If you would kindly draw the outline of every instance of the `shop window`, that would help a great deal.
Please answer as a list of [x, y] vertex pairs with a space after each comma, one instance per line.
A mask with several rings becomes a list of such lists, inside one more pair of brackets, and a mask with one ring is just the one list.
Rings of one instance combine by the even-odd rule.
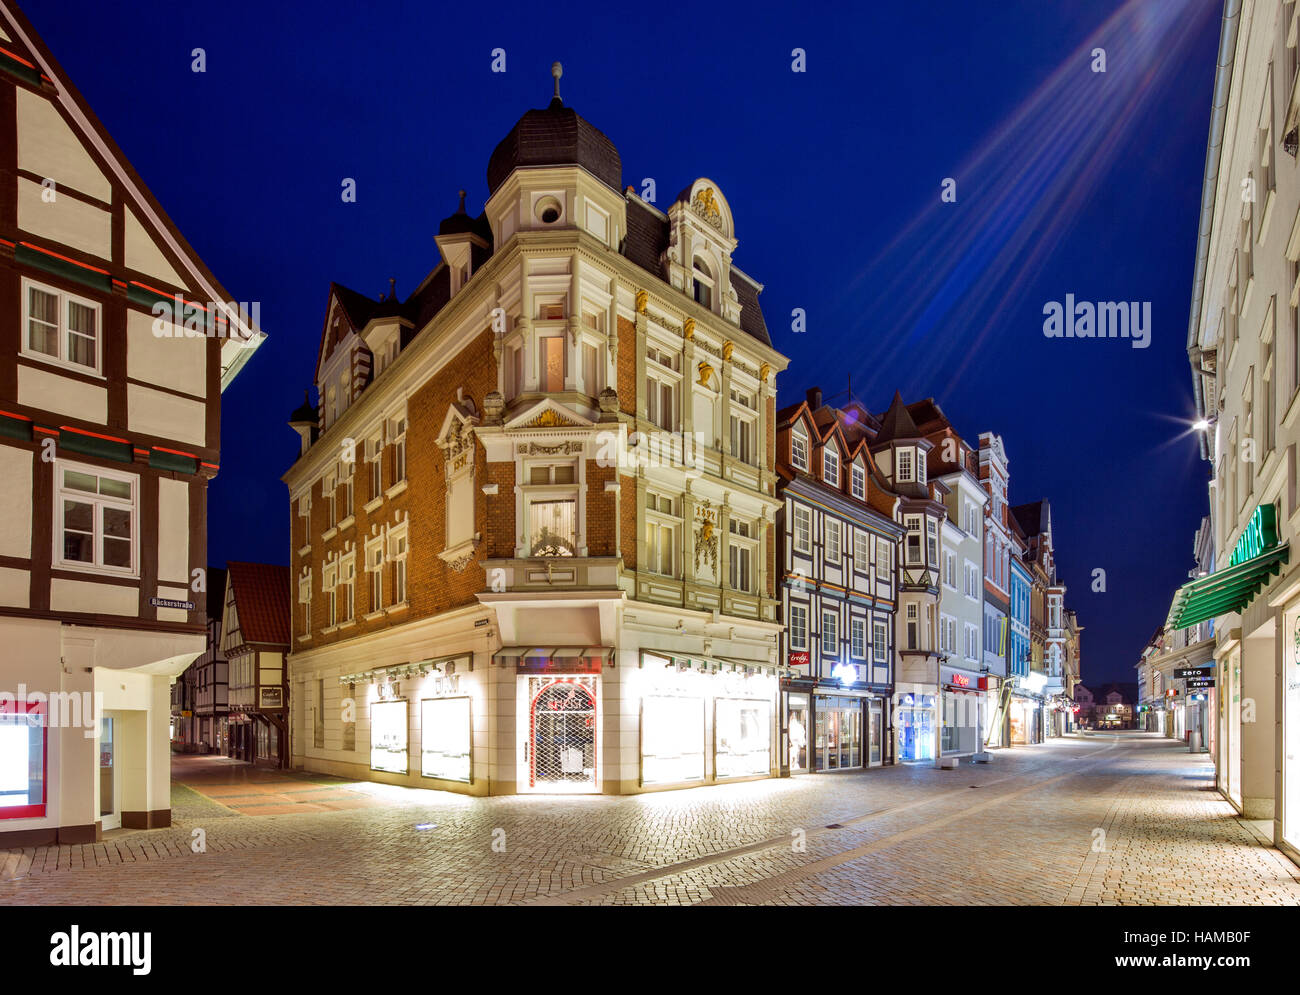
[[404, 701], [375, 701], [370, 704], [371, 732], [371, 770], [403, 774], [408, 773], [408, 702]]
[[47, 753], [45, 707], [41, 704], [0, 700], [0, 820], [42, 817], [46, 815], [47, 790], [46, 773]]
[[719, 778], [770, 774], [771, 770], [771, 729], [770, 706], [766, 700], [719, 698], [715, 700], [715, 774]]
[[467, 783], [471, 782], [471, 701], [469, 697], [448, 697], [421, 701], [421, 772], [422, 776]]
[[55, 566], [76, 569], [92, 569], [124, 576], [137, 576], [138, 569], [138, 477], [59, 461], [56, 465], [56, 508], [55, 517], [56, 547]]
[[705, 772], [705, 705], [703, 697], [684, 694], [649, 694], [642, 698], [641, 728], [642, 778], [645, 784], [664, 784], [703, 780]]

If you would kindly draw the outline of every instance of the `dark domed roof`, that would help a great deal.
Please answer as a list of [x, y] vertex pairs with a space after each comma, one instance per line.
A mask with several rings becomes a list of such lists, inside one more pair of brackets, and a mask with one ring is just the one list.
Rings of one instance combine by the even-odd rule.
[[318, 420], [318, 416], [317, 409], [310, 404], [308, 393], [305, 389], [303, 404], [291, 414], [289, 421], [289, 425], [305, 423], [316, 424]]
[[515, 168], [525, 167], [567, 165], [582, 166], [615, 191], [621, 191], [621, 162], [617, 149], [606, 136], [556, 97], [547, 108], [527, 111], [496, 148], [489, 161], [487, 173], [489, 195], [495, 192]]

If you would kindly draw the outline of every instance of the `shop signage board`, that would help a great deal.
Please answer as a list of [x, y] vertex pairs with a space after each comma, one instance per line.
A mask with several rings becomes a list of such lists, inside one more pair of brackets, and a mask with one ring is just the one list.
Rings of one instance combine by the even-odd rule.
[[1276, 505], [1266, 504], [1257, 506], [1235, 547], [1228, 565], [1233, 566], [1255, 557], [1277, 545], [1278, 541], [1276, 525]]
[[789, 653], [789, 664], [792, 666], [807, 666], [810, 662], [810, 654], [807, 650]]
[[1202, 668], [1175, 668], [1173, 674], [1174, 679], [1197, 678], [1206, 676], [1212, 673], [1212, 668], [1208, 667]]
[[584, 656], [582, 657], [519, 657], [517, 664], [517, 674], [575, 673], [584, 674], [599, 674], [601, 670], [601, 658], [597, 656]]
[[1195, 689], [1202, 689], [1215, 687], [1215, 680], [1212, 678], [1202, 678], [1198, 679], [1188, 679], [1185, 686], [1190, 690]]

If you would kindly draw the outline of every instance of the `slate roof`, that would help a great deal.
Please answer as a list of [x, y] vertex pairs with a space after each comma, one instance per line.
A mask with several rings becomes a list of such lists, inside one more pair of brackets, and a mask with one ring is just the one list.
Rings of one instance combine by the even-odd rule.
[[888, 409], [881, 419], [881, 426], [875, 440], [875, 444], [907, 439], [920, 439], [922, 435], [897, 390]]
[[1010, 510], [1016, 521], [1027, 538], [1037, 536], [1041, 533], [1042, 513], [1044, 502], [1041, 498], [1036, 502], [1012, 506]]
[[227, 562], [227, 580], [232, 589], [242, 637], [244, 643], [274, 645], [288, 648], [290, 641], [290, 575], [288, 566], [242, 562]]
[[515, 168], [561, 165], [579, 165], [617, 192], [621, 190], [621, 158], [611, 140], [572, 109], [565, 106], [559, 97], [554, 97], [547, 108], [527, 111], [494, 150], [488, 162], [487, 179], [490, 197]]

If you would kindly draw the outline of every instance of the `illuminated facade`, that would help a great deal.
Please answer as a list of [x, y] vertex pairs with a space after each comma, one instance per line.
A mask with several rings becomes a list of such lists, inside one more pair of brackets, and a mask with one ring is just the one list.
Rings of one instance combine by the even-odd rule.
[[405, 301], [391, 288], [379, 301], [332, 285], [314, 379], [320, 408], [305, 404], [290, 420], [302, 437], [301, 456], [287, 474], [293, 525], [292, 723], [295, 767], [484, 795], [523, 792], [632, 792], [775, 774], [778, 767], [778, 604], [775, 594], [775, 378], [787, 361], [772, 349], [757, 298], [760, 286], [736, 266], [733, 213], [716, 183], [698, 178], [662, 210], [621, 187], [621, 161], [613, 143], [560, 100], [557, 68], [556, 97], [520, 119], [488, 160], [488, 199], [477, 218], [460, 209], [441, 223], [436, 240], [442, 259]]

